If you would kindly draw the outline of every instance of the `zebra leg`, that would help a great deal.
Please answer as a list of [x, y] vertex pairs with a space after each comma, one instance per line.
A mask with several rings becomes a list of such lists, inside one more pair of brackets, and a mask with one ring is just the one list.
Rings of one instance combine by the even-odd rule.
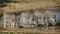
[[43, 17], [41, 20], [41, 25], [43, 26], [42, 28], [41, 26], [42, 30], [45, 29], [43, 27], [45, 26], [42, 24], [44, 24]]
[[26, 23], [25, 18], [23, 18], [23, 23]]
[[12, 23], [12, 27], [14, 30], [15, 26], [14, 28], [15, 23]]
[[34, 20], [34, 24], [37, 29], [38, 26], [37, 20], [38, 21], [39, 20], [35, 19]]
[[30, 17], [30, 25], [32, 21], [32, 20]]
[[13, 30], [13, 22], [9, 23], [12, 25], [10, 25]]
[[6, 21], [6, 20], [4, 20], [4, 28], [6, 28], [6, 24], [7, 26]]
[[55, 20], [57, 19], [51, 18], [53, 27], [54, 27], [53, 29], [54, 31], [56, 23]]
[[48, 27], [48, 17], [45, 17], [45, 24], [44, 24], [47, 31]]

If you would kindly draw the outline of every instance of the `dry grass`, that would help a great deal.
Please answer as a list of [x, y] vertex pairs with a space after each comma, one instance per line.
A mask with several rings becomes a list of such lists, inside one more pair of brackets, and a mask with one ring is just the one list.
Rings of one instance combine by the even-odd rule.
[[14, 31], [5, 31], [7, 30], [3, 31], [1, 29], [0, 33], [3, 32], [1, 33], [6, 33], [10, 34], [8, 33], [19, 34], [60, 34], [60, 31], [58, 30], [24, 30], [16, 31], [18, 30]]
[[53, 30], [53, 29], [48, 30], [44, 29], [43, 30], [37, 29], [24, 29], [20, 30], [22, 29], [14, 30], [5, 30], [1, 29], [3, 28], [3, 23], [0, 23], [0, 34], [60, 34], [60, 29]]
[[[17, 3], [7, 3], [8, 6], [1, 8], [0, 9], [5, 11], [6, 12], [14, 12], [18, 10], [25, 10], [38, 8], [45, 8], [50, 9], [48, 8], [52, 9], [56, 9], [56, 6], [60, 4], [59, 2], [58, 1], [50, 0], [30, 0], [32, 1], [28, 0], [30, 2], [26, 3], [25, 2]], [[57, 4], [58, 2], [59, 4]], [[59, 0], [59, 1], [60, 1], [60, 0]]]
[[0, 30], [4, 30], [3, 23], [0, 23]]

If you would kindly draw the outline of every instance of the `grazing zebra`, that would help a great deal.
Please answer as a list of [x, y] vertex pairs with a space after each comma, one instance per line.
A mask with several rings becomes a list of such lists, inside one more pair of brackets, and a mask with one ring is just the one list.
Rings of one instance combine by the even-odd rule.
[[54, 27], [56, 24], [56, 16], [54, 12], [46, 11], [45, 10], [45, 15], [46, 17], [51, 19], [52, 22], [51, 23]]
[[44, 12], [37, 10], [36, 9], [34, 13], [37, 19], [36, 18], [37, 22], [38, 25], [38, 19], [41, 19], [42, 23], [41, 21], [40, 25], [44, 26], [45, 22], [44, 21]]
[[25, 19], [30, 19], [30, 24], [32, 24], [32, 20], [35, 25], [36, 26], [37, 26], [35, 17], [34, 13], [33, 13], [29, 11], [26, 12], [22, 12], [21, 15], [23, 18], [23, 23], [27, 23], [25, 21]]
[[6, 24], [9, 23], [11, 28], [13, 28], [13, 29], [18, 27], [18, 20], [16, 16], [12, 14], [10, 14], [4, 13], [3, 18], [4, 24], [4, 28], [7, 28], [8, 25]]

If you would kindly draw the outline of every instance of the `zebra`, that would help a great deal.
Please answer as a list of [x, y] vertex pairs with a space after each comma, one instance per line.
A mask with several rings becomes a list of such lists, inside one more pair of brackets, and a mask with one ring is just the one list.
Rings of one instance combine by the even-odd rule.
[[16, 16], [12, 14], [4, 13], [3, 18], [4, 23], [4, 27], [6, 30], [8, 25], [6, 24], [9, 23], [11, 27], [12, 29], [13, 27], [13, 29], [18, 27], [18, 21], [17, 16]]

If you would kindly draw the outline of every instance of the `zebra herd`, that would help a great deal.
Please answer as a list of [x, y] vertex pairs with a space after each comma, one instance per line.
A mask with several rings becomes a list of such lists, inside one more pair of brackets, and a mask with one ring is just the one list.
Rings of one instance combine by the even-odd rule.
[[[38, 19], [41, 19], [42, 22], [40, 24], [45, 27], [47, 27], [49, 24], [49, 18], [50, 18], [52, 22], [51, 23], [54, 27], [56, 24], [56, 16], [54, 12], [50, 11], [43, 11], [35, 10], [33, 11], [23, 11], [17, 16], [22, 16], [23, 18], [23, 23], [26, 23], [25, 19], [30, 19], [30, 24], [34, 23], [33, 24], [36, 26], [34, 27], [38, 27]], [[7, 28], [8, 26], [7, 22], [8, 23], [9, 23], [11, 28], [14, 29], [15, 28], [19, 28], [19, 21], [16, 15], [12, 14], [4, 13], [3, 17], [4, 23], [4, 28]]]

